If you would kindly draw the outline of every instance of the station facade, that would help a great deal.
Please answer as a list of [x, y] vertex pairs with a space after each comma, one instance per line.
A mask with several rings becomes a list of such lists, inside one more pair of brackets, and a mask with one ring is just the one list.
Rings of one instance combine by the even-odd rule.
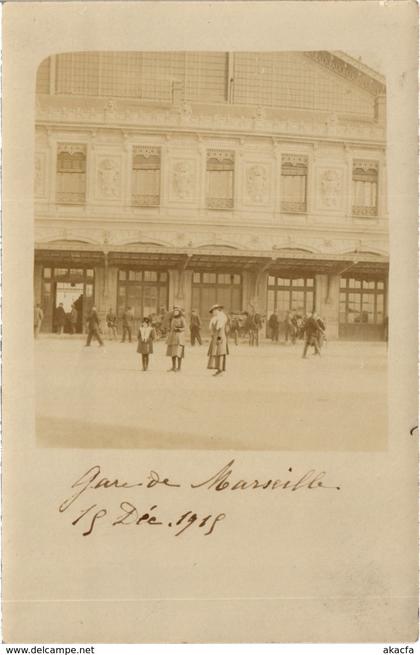
[[385, 336], [388, 272], [388, 224], [386, 180], [386, 86], [382, 76], [343, 52], [319, 52], [269, 53], [180, 52], [170, 53], [114, 52], [69, 53], [53, 56], [41, 63], [37, 76], [34, 186], [35, 232], [34, 293], [44, 310], [43, 332], [53, 332], [55, 307], [62, 301], [67, 312], [73, 302], [79, 310], [79, 331], [83, 331], [86, 316], [94, 303], [102, 319], [110, 307], [119, 315], [130, 305], [137, 319], [178, 303], [187, 314], [195, 307], [205, 319], [212, 303], [221, 302], [229, 313], [256, 310], [267, 317], [276, 310], [282, 320], [289, 309], [302, 314], [315, 308], [327, 323], [329, 338], [380, 340]]

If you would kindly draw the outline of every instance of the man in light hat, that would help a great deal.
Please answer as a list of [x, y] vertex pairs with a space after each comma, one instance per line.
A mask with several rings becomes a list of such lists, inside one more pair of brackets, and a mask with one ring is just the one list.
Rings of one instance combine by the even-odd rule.
[[223, 310], [223, 306], [219, 304], [215, 304], [210, 308], [209, 312], [212, 316], [209, 326], [211, 335], [211, 339], [208, 351], [208, 364], [207, 368], [212, 369], [216, 369], [214, 376], [218, 376], [226, 370], [226, 357], [229, 353], [227, 338], [227, 328], [228, 320], [226, 315]]

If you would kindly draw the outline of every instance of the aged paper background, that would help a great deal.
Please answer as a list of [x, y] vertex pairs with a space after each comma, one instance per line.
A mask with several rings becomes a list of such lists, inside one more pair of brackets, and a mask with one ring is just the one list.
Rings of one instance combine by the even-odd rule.
[[[416, 439], [408, 430], [417, 423], [416, 395], [417, 251], [416, 143], [417, 9], [415, 2], [149, 3], [7, 3], [4, 12], [4, 251], [3, 268], [4, 332], [3, 454], [4, 639], [9, 642], [142, 642], [409, 641], [417, 638]], [[382, 452], [238, 452], [107, 450], [99, 451], [37, 448], [34, 431], [33, 351], [32, 328], [34, 87], [37, 64], [53, 52], [91, 49], [300, 50], [325, 49], [372, 54], [380, 61], [388, 83], [388, 159], [391, 259], [390, 276], [389, 415], [389, 448]], [[209, 540], [196, 533], [177, 540], [141, 531], [97, 533], [85, 540], [57, 510], [73, 481], [93, 464], [100, 464], [107, 474], [134, 479], [152, 468], [187, 482], [199, 473], [203, 480], [234, 457], [239, 477], [280, 477], [288, 467], [326, 469], [331, 481], [341, 486], [341, 493], [293, 496], [196, 494], [193, 500], [199, 511], [225, 512], [229, 518]], [[189, 507], [192, 493], [183, 487], [176, 495], [157, 490], [152, 501]]]

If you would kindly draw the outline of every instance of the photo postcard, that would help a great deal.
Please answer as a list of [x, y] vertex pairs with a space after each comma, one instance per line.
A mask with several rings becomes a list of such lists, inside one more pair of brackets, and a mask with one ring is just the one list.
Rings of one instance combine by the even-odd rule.
[[61, 643], [410, 642], [417, 640], [417, 317], [418, 313], [417, 224], [417, 132], [418, 8], [413, 2], [159, 2], [112, 2], [8, 3], [4, 6], [3, 369], [3, 613], [5, 642]]

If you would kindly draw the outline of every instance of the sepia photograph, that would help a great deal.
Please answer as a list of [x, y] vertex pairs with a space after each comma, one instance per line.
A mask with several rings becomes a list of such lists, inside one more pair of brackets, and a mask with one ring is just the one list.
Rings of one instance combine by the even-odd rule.
[[373, 451], [387, 448], [388, 236], [386, 122], [386, 79], [382, 72], [354, 52], [334, 51], [138, 51], [67, 52], [48, 56], [38, 67], [36, 79], [34, 199], [34, 328], [37, 444], [43, 447]]
[[280, 649], [345, 644], [380, 644], [378, 653], [399, 642], [404, 648], [418, 637], [418, 7], [411, 1], [123, 2], [71, 1], [67, 2], [7, 2], [4, 8], [3, 108], [2, 431], [2, 607], [5, 644], [65, 644], [125, 654], [141, 645], [270, 644]]

